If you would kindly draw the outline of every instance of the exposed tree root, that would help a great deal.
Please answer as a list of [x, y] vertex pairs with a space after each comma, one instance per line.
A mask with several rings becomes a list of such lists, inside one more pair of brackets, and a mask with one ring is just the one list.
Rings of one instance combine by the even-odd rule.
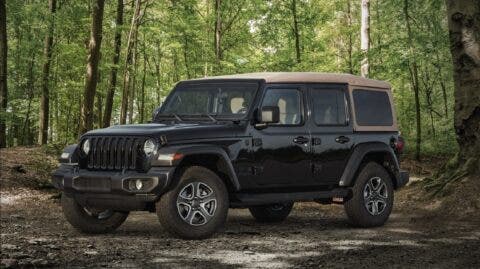
[[423, 186], [426, 191], [431, 194], [431, 197], [438, 196], [445, 196], [448, 192], [449, 186], [453, 185], [460, 180], [470, 175], [478, 174], [479, 157], [470, 158], [464, 161], [460, 161], [458, 155], [457, 155], [449, 161], [439, 169], [439, 170], [433, 177], [427, 178], [423, 182]]

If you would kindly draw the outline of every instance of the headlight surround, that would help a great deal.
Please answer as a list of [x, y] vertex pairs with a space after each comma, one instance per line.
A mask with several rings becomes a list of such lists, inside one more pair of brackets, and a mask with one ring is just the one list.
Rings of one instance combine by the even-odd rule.
[[82, 146], [82, 150], [84, 154], [88, 155], [88, 154], [90, 150], [90, 141], [91, 140], [87, 139], [83, 142]]
[[147, 139], [144, 144], [143, 149], [144, 153], [148, 156], [156, 152], [157, 146], [154, 140], [152, 139]]

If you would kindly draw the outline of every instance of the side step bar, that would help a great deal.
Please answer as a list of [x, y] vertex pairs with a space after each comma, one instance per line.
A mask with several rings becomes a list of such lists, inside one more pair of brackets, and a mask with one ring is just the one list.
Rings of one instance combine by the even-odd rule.
[[311, 201], [319, 199], [340, 198], [346, 198], [350, 196], [351, 191], [347, 188], [340, 188], [327, 191], [301, 192], [287, 193], [240, 193], [234, 194], [234, 198], [231, 202], [231, 206], [234, 207], [250, 206], [272, 204], [282, 202], [307, 201]]

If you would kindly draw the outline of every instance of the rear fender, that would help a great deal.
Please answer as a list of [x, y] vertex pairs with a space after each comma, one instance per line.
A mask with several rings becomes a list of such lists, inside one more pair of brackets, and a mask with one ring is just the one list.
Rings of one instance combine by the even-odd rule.
[[361, 167], [362, 162], [364, 162], [366, 157], [368, 158], [368, 155], [377, 154], [384, 154], [386, 157], [390, 166], [385, 168], [393, 177], [394, 182], [393, 182], [395, 186], [399, 186], [404, 184], [400, 184], [401, 179], [399, 163], [397, 158], [392, 148], [388, 145], [384, 143], [378, 142], [373, 142], [369, 143], [363, 143], [356, 146], [353, 151], [350, 157], [342, 175], [340, 180], [339, 185], [345, 187], [354, 185], [357, 172]]

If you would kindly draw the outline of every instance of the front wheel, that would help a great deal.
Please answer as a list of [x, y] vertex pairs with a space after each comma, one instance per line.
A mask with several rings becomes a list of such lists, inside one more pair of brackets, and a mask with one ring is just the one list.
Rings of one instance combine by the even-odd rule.
[[387, 221], [392, 210], [394, 198], [393, 185], [390, 176], [384, 167], [374, 162], [368, 162], [361, 170], [352, 189], [352, 198], [345, 203], [345, 210], [350, 221], [353, 225], [361, 227], [374, 227], [383, 225]]
[[64, 215], [68, 222], [76, 229], [86, 233], [96, 234], [105, 233], [113, 231], [121, 225], [125, 221], [128, 216], [129, 212], [121, 212], [110, 210], [99, 210], [89, 207], [85, 207], [76, 202], [74, 198], [66, 195], [62, 193], [61, 204]]
[[226, 186], [219, 176], [212, 171], [206, 168], [198, 166], [192, 166], [184, 169], [179, 178], [179, 182], [175, 188], [162, 196], [156, 206], [157, 213], [159, 220], [164, 228], [170, 233], [181, 238], [188, 239], [201, 239], [209, 237], [224, 225], [227, 216], [229, 204], [228, 194]]
[[293, 202], [285, 203], [269, 205], [249, 207], [249, 210], [252, 215], [257, 221], [270, 223], [275, 222], [280, 222], [286, 219], [291, 211], [293, 206]]

